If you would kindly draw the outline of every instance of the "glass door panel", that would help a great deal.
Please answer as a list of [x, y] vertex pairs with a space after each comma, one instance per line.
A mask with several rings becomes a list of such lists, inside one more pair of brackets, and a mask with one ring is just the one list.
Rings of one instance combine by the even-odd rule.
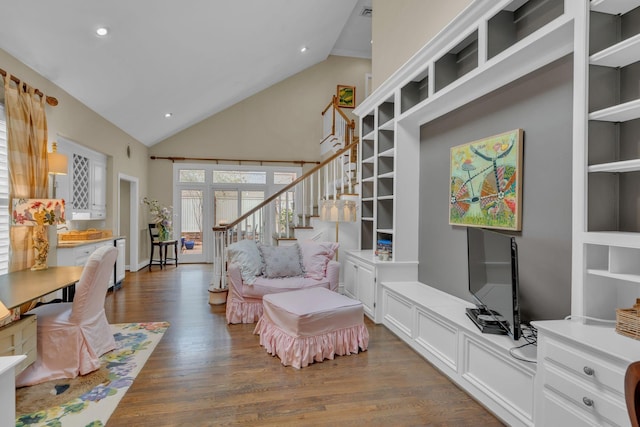
[[[218, 189], [214, 191], [214, 210], [214, 224], [229, 223], [235, 220], [245, 213], [254, 208], [264, 200], [265, 192], [261, 190]], [[240, 229], [241, 235], [239, 239], [237, 235], [232, 236], [233, 241], [241, 240], [245, 238], [257, 238], [256, 233], [262, 232], [262, 225], [264, 222], [260, 213], [258, 212], [254, 215], [252, 215], [240, 224]]]
[[204, 229], [205, 231], [204, 198], [204, 191], [200, 189], [181, 189], [180, 194], [180, 245], [181, 249], [180, 262], [206, 262], [205, 253], [206, 247], [205, 242], [209, 242], [205, 237]]

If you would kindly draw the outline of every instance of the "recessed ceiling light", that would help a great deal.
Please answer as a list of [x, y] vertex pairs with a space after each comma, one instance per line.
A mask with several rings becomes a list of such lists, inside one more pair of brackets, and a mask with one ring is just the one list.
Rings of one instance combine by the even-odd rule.
[[172, 117], [172, 113], [170, 112], [166, 113], [164, 115], [165, 118], [168, 118]]
[[100, 27], [96, 29], [96, 34], [101, 37], [102, 37], [106, 36], [109, 32], [109, 29], [106, 27]]
[[305, 46], [306, 47], [302, 47], [300, 50], [301, 53], [305, 53], [307, 51], [307, 47]]

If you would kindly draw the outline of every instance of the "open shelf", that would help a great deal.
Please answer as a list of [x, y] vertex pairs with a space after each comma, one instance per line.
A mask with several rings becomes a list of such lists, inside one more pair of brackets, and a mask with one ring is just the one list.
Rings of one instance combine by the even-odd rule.
[[515, 1], [510, 4], [503, 10], [492, 17], [488, 22], [488, 32], [487, 55], [489, 59], [497, 55], [558, 17], [564, 13], [564, 6], [563, 2], [544, 0], [531, 0], [529, 1]]
[[361, 204], [362, 208], [361, 214], [363, 219], [364, 218], [373, 218], [374, 214], [374, 210], [373, 209], [374, 205], [372, 200], [369, 201], [363, 200]]
[[361, 129], [362, 135], [365, 135], [365, 137], [370, 133], [374, 131], [375, 125], [375, 118], [373, 113], [371, 113], [362, 118], [362, 122]]
[[394, 148], [394, 132], [387, 130], [378, 130], [378, 154], [379, 154]]
[[361, 167], [361, 171], [362, 181], [365, 181], [374, 177], [374, 169], [375, 165], [372, 163], [362, 163]]
[[393, 184], [394, 178], [382, 178], [378, 177], [378, 192], [377, 197], [379, 198], [387, 196], [393, 196], [394, 194]]
[[394, 220], [393, 211], [393, 200], [378, 199], [377, 206], [377, 229], [393, 229]]
[[591, 10], [593, 11], [617, 15], [621, 14], [625, 14], [634, 9], [638, 7], [638, 2], [635, 0], [591, 0], [590, 5]]
[[401, 109], [401, 113], [403, 113], [429, 97], [429, 82], [428, 71], [426, 70], [413, 80], [406, 84], [401, 90], [400, 103]]
[[374, 193], [373, 189], [374, 185], [374, 181], [373, 180], [371, 181], [363, 181], [361, 184], [362, 193], [361, 191], [362, 198], [372, 198], [374, 197]]
[[388, 101], [381, 104], [378, 108], [378, 129], [393, 129], [394, 109], [394, 103], [389, 101]]
[[363, 159], [368, 159], [373, 157], [375, 153], [375, 149], [374, 148], [375, 144], [374, 139], [363, 139], [362, 142], [362, 146], [361, 150]]
[[[380, 156], [378, 159], [378, 177], [386, 176], [387, 177], [393, 177], [394, 169], [394, 157], [384, 157]], [[390, 176], [387, 174], [391, 174]]]
[[592, 165], [588, 167], [588, 172], [610, 172], [614, 173], [631, 172], [635, 172], [640, 171], [640, 159], [635, 159], [633, 160], [621, 161], [602, 164]]
[[634, 36], [590, 56], [589, 61], [591, 65], [614, 67], [624, 67], [639, 60], [640, 44], [640, 33]]
[[361, 232], [361, 238], [360, 245], [363, 250], [369, 250], [373, 249], [374, 229], [374, 221], [360, 221], [361, 228], [360, 226]]
[[435, 91], [437, 92], [478, 67], [478, 34], [476, 30], [450, 51], [437, 60], [434, 67], [435, 83]]
[[613, 122], [621, 122], [633, 120], [640, 118], [640, 99], [636, 99], [622, 104], [616, 105], [590, 113], [588, 117], [591, 120], [597, 120]]

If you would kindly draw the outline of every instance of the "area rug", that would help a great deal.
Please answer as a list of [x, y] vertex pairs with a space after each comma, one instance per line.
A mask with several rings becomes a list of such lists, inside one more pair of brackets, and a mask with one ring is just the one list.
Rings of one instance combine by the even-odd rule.
[[[101, 357], [102, 365], [101, 369], [88, 375], [71, 380], [58, 380], [16, 390], [16, 427], [29, 426], [92, 427], [104, 426], [122, 398], [142, 368], [169, 326], [169, 322], [148, 322], [150, 323], [111, 324], [117, 348]], [[36, 398], [43, 402], [43, 407], [34, 410]], [[42, 397], [51, 392], [51, 398]], [[65, 393], [69, 398], [64, 398]]]

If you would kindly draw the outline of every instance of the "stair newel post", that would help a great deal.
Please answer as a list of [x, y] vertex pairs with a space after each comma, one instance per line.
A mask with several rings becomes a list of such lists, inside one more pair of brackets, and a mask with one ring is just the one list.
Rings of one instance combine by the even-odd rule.
[[227, 287], [226, 280], [226, 247], [228, 244], [228, 232], [226, 226], [220, 226], [216, 227], [213, 227], [214, 236], [213, 255], [213, 275], [210, 282], [210, 289], [224, 289]]

